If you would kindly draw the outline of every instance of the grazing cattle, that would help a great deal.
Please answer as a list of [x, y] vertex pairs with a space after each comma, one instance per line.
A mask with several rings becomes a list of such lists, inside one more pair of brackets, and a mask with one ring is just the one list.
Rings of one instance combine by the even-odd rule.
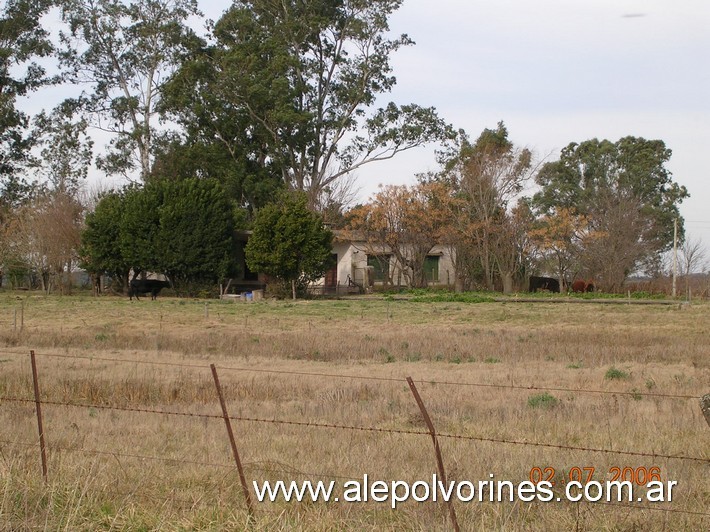
[[559, 280], [553, 278], [545, 277], [541, 277], [531, 276], [530, 279], [529, 292], [537, 292], [537, 290], [547, 290], [551, 292], [560, 293], [560, 287]]
[[577, 293], [581, 293], [587, 291], [587, 284], [585, 281], [581, 280], [577, 280], [572, 283], [571, 288], [573, 292]]
[[150, 293], [152, 301], [155, 300], [160, 291], [164, 288], [170, 287], [169, 281], [163, 281], [151, 279], [135, 279], [130, 282], [129, 291], [129, 297], [132, 301], [134, 295], [138, 301], [139, 299], [138, 295]]
[[584, 292], [591, 293], [595, 292], [596, 288], [593, 281], [589, 281], [577, 280], [571, 286], [572, 291], [582, 293]]

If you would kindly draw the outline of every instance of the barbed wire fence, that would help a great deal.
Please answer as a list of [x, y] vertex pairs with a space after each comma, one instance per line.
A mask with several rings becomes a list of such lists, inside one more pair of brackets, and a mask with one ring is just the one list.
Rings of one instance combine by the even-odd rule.
[[[547, 442], [496, 438], [466, 434], [438, 433], [414, 381], [410, 376], [401, 378], [321, 372], [312, 372], [157, 361], [84, 355], [37, 353], [33, 350], [29, 354], [32, 371], [33, 397], [23, 397], [0, 395], [0, 403], [34, 404], [38, 427], [38, 440], [34, 442], [0, 439], [0, 444], [24, 447], [28, 449], [39, 447], [43, 479], [47, 482], [49, 471], [46, 449], [92, 455], [219, 468], [233, 470], [236, 465], [250, 521], [256, 518], [257, 510], [251, 499], [244, 472], [245, 463], [252, 470], [304, 477], [349, 480], [358, 476], [318, 472], [303, 472], [289, 465], [277, 463], [277, 468], [263, 466], [258, 463], [242, 462], [235, 437], [231, 428], [231, 421], [249, 423], [304, 427], [309, 429], [346, 431], [426, 437], [432, 440], [439, 478], [446, 484], [446, 473], [439, 439], [480, 442], [636, 457], [672, 460], [698, 465], [710, 465], [710, 458], [699, 456], [559, 444]], [[218, 370], [225, 372], [248, 372], [265, 374], [316, 377], [324, 379], [346, 379], [407, 384], [427, 426], [427, 430], [401, 429], [257, 417], [229, 414], [220, 384]], [[223, 415], [85, 402], [74, 402], [42, 399], [36, 357], [68, 359], [211, 370]], [[64, 447], [47, 441], [43, 420], [42, 405], [87, 409], [107, 410], [155, 415], [198, 418], [208, 420], [224, 420], [236, 464], [119, 452], [80, 447]], [[506, 389], [513, 390], [566, 392], [580, 394], [614, 395], [682, 400], [706, 400], [698, 395], [612, 391], [598, 389], [570, 388], [472, 382], [421, 380], [418, 384]], [[657, 507], [599, 501], [595, 504], [642, 510], [650, 510], [683, 514], [710, 518], [710, 513], [677, 508]], [[459, 529], [452, 496], [446, 503], [452, 526], [455, 530]], [[27, 351], [11, 350], [0, 350], [2, 354], [27, 356]], [[170, 497], [176, 502], [189, 506], [195, 501]]]

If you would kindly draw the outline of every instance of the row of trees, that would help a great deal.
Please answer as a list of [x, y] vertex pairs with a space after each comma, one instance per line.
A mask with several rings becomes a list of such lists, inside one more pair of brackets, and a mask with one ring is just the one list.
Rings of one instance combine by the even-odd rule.
[[[194, 179], [152, 181], [144, 187], [129, 187], [119, 192], [113, 191], [103, 195], [93, 211], [86, 216], [86, 227], [81, 236], [81, 265], [95, 275], [107, 273], [126, 290], [132, 273], [134, 278], [142, 272], [163, 272], [179, 290], [189, 293], [206, 285], [214, 285], [237, 274], [240, 265], [236, 264], [235, 214], [221, 184], [214, 179]], [[293, 297], [309, 283], [324, 275], [326, 268], [330, 266], [332, 234], [324, 225], [322, 217], [308, 208], [306, 195], [302, 193], [283, 193], [277, 202], [270, 203], [258, 211], [254, 220], [252, 234], [245, 249], [246, 259], [251, 269], [271, 276], [273, 280], [289, 284]]]
[[[216, 23], [207, 23], [204, 36], [194, 29], [202, 17], [194, 0], [7, 0], [0, 8], [0, 205], [2, 268], [10, 261], [35, 272], [30, 256], [34, 251], [19, 251], [17, 230], [10, 236], [4, 229], [24, 227], [22, 211], [39, 212], [48, 195], [67, 195], [81, 208], [92, 208], [73, 185], [84, 178], [93, 154], [87, 131], [99, 131], [111, 139], [93, 161], [107, 175], [122, 176], [140, 188], [154, 181], [203, 179], [218, 182], [233, 211], [244, 209], [247, 221], [286, 190], [303, 192], [311, 209], [338, 214], [353, 170], [429, 142], [451, 137], [451, 128], [428, 106], [374, 103], [396, 84], [389, 60], [398, 49], [414, 44], [406, 35], [391, 35], [387, 19], [400, 6], [401, 0], [340, 0], [336, 2], [249, 0], [235, 0]], [[32, 117], [22, 111], [22, 100], [42, 88], [54, 85], [73, 88], [75, 93], [55, 110]], [[139, 218], [130, 230], [135, 237], [153, 232], [155, 210]], [[74, 141], [73, 149], [63, 151], [64, 159], [50, 163], [58, 143], [43, 140], [56, 132], [55, 140]], [[109, 272], [125, 272], [125, 266], [82, 254], [87, 265], [105, 264]], [[181, 272], [160, 250], [153, 251], [162, 258], [153, 263]], [[71, 262], [65, 261], [65, 272], [76, 264], [78, 251], [74, 237]], [[49, 29], [44, 23], [48, 12], [63, 24]], [[101, 212], [112, 200], [104, 199], [98, 213], [89, 217], [89, 230]], [[72, 186], [67, 189], [62, 172], [71, 171]], [[128, 200], [135, 192], [127, 191], [110, 194]], [[147, 261], [130, 260], [139, 268], [147, 266]], [[121, 254], [131, 256], [124, 243]]]
[[[457, 289], [501, 287], [504, 292], [512, 292], [516, 283], [520, 289], [526, 277], [535, 272], [554, 274], [562, 284], [576, 278], [592, 279], [606, 290], [618, 291], [632, 271], [654, 275], [661, 271], [663, 254], [673, 245], [673, 221], [679, 218], [678, 205], [688, 194], [686, 189], [673, 182], [665, 165], [671, 154], [662, 141], [627, 137], [616, 142], [592, 140], [566, 147], [557, 161], [535, 166], [530, 151], [515, 147], [510, 141], [504, 124], [500, 123], [495, 130], [486, 129], [473, 144], [464, 137], [457, 152], [444, 158], [442, 172], [421, 177], [417, 186], [388, 186], [380, 190], [369, 203], [351, 212], [349, 227], [367, 238], [373, 250], [379, 242], [386, 242], [413, 286], [425, 286], [424, 260], [435, 244], [447, 244], [454, 259]], [[534, 179], [540, 190], [527, 198], [521, 194], [525, 185]]]
[[[234, 227], [254, 227], [255, 241], [286, 235], [297, 240], [291, 227], [311, 227], [312, 220], [300, 213], [301, 223], [284, 222], [279, 232], [258, 232], [259, 220], [275, 220], [306, 205], [330, 222], [349, 219], [349, 228], [390, 246], [416, 287], [426, 282], [420, 265], [434, 242], [446, 243], [455, 252], [457, 288], [502, 286], [507, 292], [531, 270], [554, 272], [559, 278], [594, 277], [609, 289], [617, 289], [631, 270], [657, 268], [660, 254], [670, 246], [671, 224], [687, 191], [673, 182], [664, 166], [671, 154], [662, 142], [630, 137], [614, 142], [593, 140], [567, 146], [558, 161], [537, 166], [530, 151], [514, 146], [503, 123], [472, 141], [439, 118], [434, 109], [414, 104], [378, 104], [396, 83], [389, 60], [394, 52], [413, 43], [406, 35], [392, 36], [387, 22], [402, 0], [236, 0], [201, 36], [192, 28], [201, 17], [195, 0], [8, 0], [0, 11], [0, 262], [35, 273], [48, 282], [69, 272], [80, 261], [93, 272], [108, 271], [125, 285], [129, 269], [167, 272], [176, 282], [216, 281], [235, 272], [230, 251]], [[435, 140], [448, 146], [440, 172], [422, 177], [417, 187], [384, 187], [369, 204], [343, 214], [348, 185], [358, 168]], [[106, 175], [122, 175], [134, 185], [88, 202], [79, 194], [92, 160]], [[59, 84], [75, 89], [75, 94], [53, 110], [28, 116], [18, 102], [43, 87]], [[293, 265], [264, 255], [254, 247], [249, 255], [255, 268], [300, 285], [310, 276], [293, 273]], [[306, 255], [313, 255], [311, 276], [324, 269], [323, 252], [290, 250], [306, 265]], [[111, 142], [94, 158], [90, 131], [108, 133]], [[42, 24], [49, 11], [64, 22], [51, 36]], [[531, 197], [521, 197], [525, 185], [534, 179], [541, 190]], [[78, 245], [84, 214], [91, 204], [82, 245]], [[312, 237], [322, 245], [328, 238], [314, 231]]]

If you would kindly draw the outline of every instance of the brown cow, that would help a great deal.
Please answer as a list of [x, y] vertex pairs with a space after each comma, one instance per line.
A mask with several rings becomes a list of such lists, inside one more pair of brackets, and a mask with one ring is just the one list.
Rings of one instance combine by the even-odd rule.
[[594, 282], [592, 281], [577, 280], [572, 283], [571, 288], [573, 292], [578, 293], [583, 293], [585, 292], [589, 293], [593, 293], [596, 289]]
[[572, 283], [571, 287], [573, 292], [578, 293], [586, 292], [587, 284], [585, 281], [581, 280], [577, 280]]

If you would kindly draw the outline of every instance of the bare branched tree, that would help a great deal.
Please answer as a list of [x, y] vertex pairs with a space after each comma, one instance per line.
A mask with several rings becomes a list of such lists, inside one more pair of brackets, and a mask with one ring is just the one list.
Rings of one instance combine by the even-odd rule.
[[42, 289], [49, 294], [56, 287], [61, 293], [65, 293], [71, 286], [70, 280], [71, 272], [77, 262], [83, 216], [83, 208], [73, 196], [65, 193], [57, 192], [41, 195], [17, 211], [8, 229], [7, 239], [9, 255], [18, 263], [23, 263], [30, 272], [37, 275]]
[[707, 251], [701, 239], [688, 236], [687, 235], [680, 249], [680, 253], [681, 259], [680, 263], [681, 267], [681, 273], [686, 276], [695, 273], [702, 272], [706, 266], [706, 259]]

